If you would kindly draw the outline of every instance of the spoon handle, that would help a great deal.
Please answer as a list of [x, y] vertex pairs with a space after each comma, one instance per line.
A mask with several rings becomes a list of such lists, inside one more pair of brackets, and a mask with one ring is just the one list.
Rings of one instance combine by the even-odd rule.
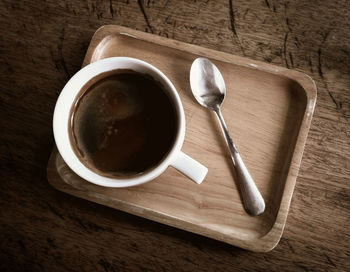
[[220, 124], [222, 130], [225, 137], [226, 142], [229, 148], [231, 156], [236, 172], [238, 181], [238, 185], [243, 202], [243, 206], [248, 213], [255, 216], [263, 213], [265, 209], [265, 203], [248, 170], [243, 162], [231, 137], [228, 130], [220, 110], [219, 108], [213, 112], [215, 112]]

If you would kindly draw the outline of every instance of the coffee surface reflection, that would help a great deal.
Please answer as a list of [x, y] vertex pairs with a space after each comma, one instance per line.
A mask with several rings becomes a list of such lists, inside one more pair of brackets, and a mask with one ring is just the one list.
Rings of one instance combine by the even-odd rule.
[[149, 76], [129, 70], [116, 70], [103, 75], [99, 79], [82, 89], [72, 109], [69, 127], [71, 143], [74, 151], [85, 166], [101, 175], [117, 177], [137, 175], [146, 171], [159, 164], [171, 148], [175, 140], [177, 125], [177, 119], [175, 109], [167, 93], [159, 83]]

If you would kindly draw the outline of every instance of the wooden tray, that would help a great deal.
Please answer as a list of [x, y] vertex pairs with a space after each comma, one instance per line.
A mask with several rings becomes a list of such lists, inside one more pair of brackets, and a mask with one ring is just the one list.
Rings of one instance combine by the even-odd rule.
[[[316, 88], [312, 79], [306, 75], [299, 72], [208, 49], [117, 26], [103, 26], [94, 34], [82, 66], [103, 58], [115, 56], [126, 56], [138, 58], [154, 65], [166, 74], [176, 87], [182, 100], [186, 116], [186, 134], [183, 150], [195, 159], [207, 166], [209, 170], [207, 177], [201, 185], [196, 185], [172, 168], [168, 168], [165, 173], [155, 180], [143, 185], [122, 189], [113, 189], [96, 186], [80, 178], [69, 169], [55, 149], [51, 156], [48, 167], [48, 181], [57, 189], [76, 196], [159, 222], [219, 240], [246, 249], [263, 252], [273, 249], [277, 244], [283, 232], [316, 100]], [[213, 113], [199, 106], [191, 94], [189, 82], [189, 72], [192, 61], [199, 56], [208, 57], [214, 62], [222, 73], [227, 87], [227, 95], [222, 110], [230, 131], [241, 155], [266, 202], [266, 211], [262, 216], [251, 217], [244, 211], [235, 182], [230, 158], [219, 126]]]

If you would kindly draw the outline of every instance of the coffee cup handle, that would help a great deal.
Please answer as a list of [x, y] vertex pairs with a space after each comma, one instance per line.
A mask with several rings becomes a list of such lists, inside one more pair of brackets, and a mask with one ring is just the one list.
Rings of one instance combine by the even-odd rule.
[[208, 171], [208, 169], [204, 166], [181, 151], [180, 151], [173, 161], [169, 164], [173, 167], [191, 179], [197, 184], [201, 184], [205, 177]]

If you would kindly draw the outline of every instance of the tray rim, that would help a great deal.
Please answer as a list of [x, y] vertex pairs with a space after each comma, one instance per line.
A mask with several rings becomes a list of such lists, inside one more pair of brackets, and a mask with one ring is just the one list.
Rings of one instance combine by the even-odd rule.
[[[251, 69], [256, 69], [278, 75], [282, 75], [300, 84], [306, 96], [306, 105], [299, 129], [293, 149], [288, 171], [286, 177], [276, 218], [270, 230], [264, 235], [260, 237], [252, 239], [240, 239], [233, 235], [223, 234], [217, 231], [201, 227], [198, 232], [198, 225], [177, 219], [174, 220], [170, 215], [165, 214], [132, 204], [127, 204], [119, 202], [118, 208], [105, 203], [99, 198], [95, 198], [93, 201], [103, 205], [109, 206], [141, 217], [188, 231], [208, 237], [246, 249], [258, 252], [266, 252], [272, 250], [279, 242], [284, 229], [300, 166], [307, 137], [316, 103], [317, 95], [316, 85], [313, 79], [305, 73], [289, 69], [260, 61], [254, 60], [207, 48], [163, 37], [116, 25], [105, 25], [96, 30], [89, 44], [82, 66], [83, 67], [90, 63], [94, 53], [102, 41], [118, 34], [127, 35], [145, 41], [198, 55], [206, 56], [216, 60], [228, 63], [247, 67]], [[55, 147], [50, 157], [48, 169], [48, 179], [51, 185], [57, 189], [70, 194], [73, 194], [61, 187], [59, 188], [50, 182], [51, 178], [53, 174], [49, 167], [55, 153]], [[87, 198], [77, 192], [77, 196], [91, 201], [91, 197]], [[127, 207], [133, 207], [133, 210]]]

